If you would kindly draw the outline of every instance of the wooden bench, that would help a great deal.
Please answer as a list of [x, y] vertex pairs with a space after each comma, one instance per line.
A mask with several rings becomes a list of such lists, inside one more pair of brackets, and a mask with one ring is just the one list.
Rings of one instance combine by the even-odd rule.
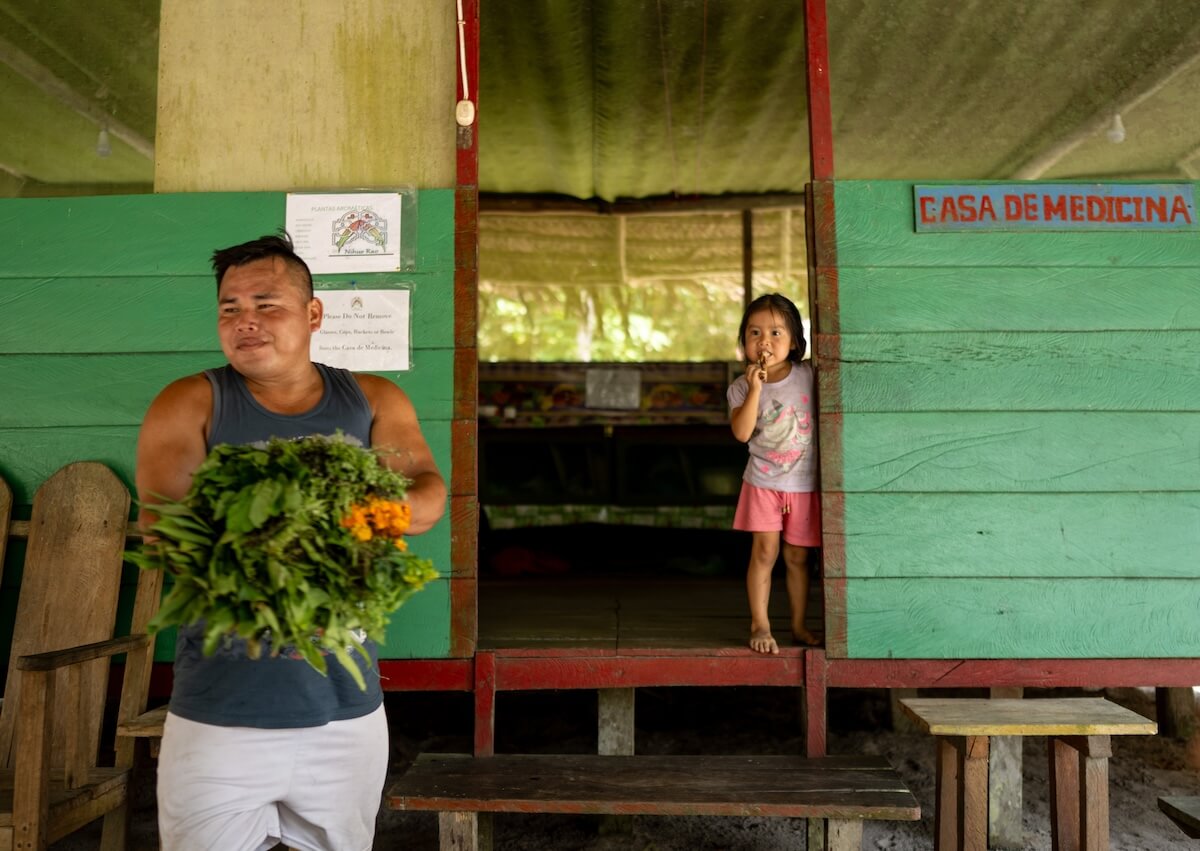
[[1200, 797], [1158, 797], [1158, 807], [1164, 813], [1190, 838], [1200, 838]]
[[1102, 698], [995, 699], [956, 698], [906, 698], [900, 704], [923, 730], [937, 737], [937, 765], [934, 851], [983, 851], [987, 849], [989, 738], [993, 736], [1046, 736], [1047, 743], [1052, 841], [1055, 851], [1107, 851], [1109, 843], [1108, 763], [1111, 735], [1154, 735], [1157, 724], [1134, 712]]
[[164, 726], [168, 709], [168, 705], [162, 705], [119, 724], [115, 734], [119, 738], [147, 740], [150, 757], [157, 759], [159, 752]]
[[468, 756], [424, 754], [388, 791], [388, 806], [399, 811], [438, 811], [441, 849], [473, 849], [490, 847], [490, 824], [479, 815], [501, 812], [635, 815], [781, 816], [810, 819], [809, 848], [848, 851], [862, 847], [862, 819], [918, 820], [921, 812], [917, 801], [885, 758], [869, 756], [834, 756], [815, 759], [789, 756], [670, 756], [508, 755], [474, 758]]

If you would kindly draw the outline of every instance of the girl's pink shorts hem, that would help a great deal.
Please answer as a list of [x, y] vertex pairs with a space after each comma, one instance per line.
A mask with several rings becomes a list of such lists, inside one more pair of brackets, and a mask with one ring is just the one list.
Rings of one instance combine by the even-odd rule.
[[781, 492], [758, 487], [743, 482], [734, 518], [733, 529], [742, 531], [761, 532], [781, 531], [784, 542], [794, 546], [807, 547], [819, 547], [821, 543], [821, 525], [819, 496], [817, 492], [797, 493]]

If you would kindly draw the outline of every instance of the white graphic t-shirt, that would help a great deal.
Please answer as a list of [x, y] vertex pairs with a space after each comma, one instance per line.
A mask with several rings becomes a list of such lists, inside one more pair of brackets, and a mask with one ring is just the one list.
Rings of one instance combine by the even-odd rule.
[[[816, 452], [813, 404], [813, 373], [810, 361], [793, 363], [789, 375], [777, 382], [764, 384], [760, 393], [756, 427], [748, 443], [750, 457], [743, 478], [748, 484], [781, 492], [813, 492], [816, 488]], [[730, 410], [742, 406], [748, 394], [749, 386], [745, 376], [740, 376], [728, 387], [727, 398]]]

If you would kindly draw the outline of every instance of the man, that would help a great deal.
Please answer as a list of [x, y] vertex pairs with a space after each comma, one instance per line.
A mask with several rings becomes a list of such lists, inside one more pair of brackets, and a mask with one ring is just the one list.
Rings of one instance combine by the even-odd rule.
[[[369, 687], [363, 693], [339, 664], [330, 664], [327, 678], [285, 652], [273, 658], [248, 659], [244, 642], [231, 642], [209, 658], [202, 655], [202, 627], [179, 629], [170, 709], [164, 729], [158, 776], [159, 825], [163, 851], [255, 851], [282, 842], [301, 851], [365, 851], [371, 847], [390, 752], [377, 665], [369, 667], [355, 655]], [[188, 491], [192, 475], [213, 445], [338, 432], [390, 451], [382, 459], [410, 479], [411, 535], [427, 530], [443, 515], [447, 492], [407, 395], [384, 378], [330, 368], [310, 361], [310, 337], [322, 324], [323, 303], [313, 296], [311, 273], [286, 236], [269, 236], [214, 252], [212, 262], [218, 285], [218, 336], [229, 365], [180, 379], [167, 386], [150, 405], [139, 434], [136, 478], [143, 528], [154, 522], [153, 503], [160, 497], [179, 499]], [[377, 652], [368, 641], [373, 664]]]

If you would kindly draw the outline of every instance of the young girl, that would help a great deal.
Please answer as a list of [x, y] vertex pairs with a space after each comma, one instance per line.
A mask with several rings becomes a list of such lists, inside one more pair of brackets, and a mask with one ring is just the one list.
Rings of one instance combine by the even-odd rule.
[[760, 653], [779, 653], [778, 645], [771, 632], [768, 616], [771, 576], [780, 548], [782, 533], [793, 639], [809, 646], [819, 642], [804, 626], [808, 589], [807, 548], [820, 546], [820, 520], [816, 478], [816, 446], [814, 442], [813, 371], [810, 362], [801, 362], [806, 346], [800, 315], [794, 303], [780, 294], [767, 294], [748, 305], [739, 328], [739, 343], [747, 363], [745, 375], [736, 379], [727, 391], [732, 431], [737, 440], [748, 443], [750, 457], [744, 475], [733, 528], [752, 532], [752, 550], [746, 579], [751, 615], [750, 648]]

